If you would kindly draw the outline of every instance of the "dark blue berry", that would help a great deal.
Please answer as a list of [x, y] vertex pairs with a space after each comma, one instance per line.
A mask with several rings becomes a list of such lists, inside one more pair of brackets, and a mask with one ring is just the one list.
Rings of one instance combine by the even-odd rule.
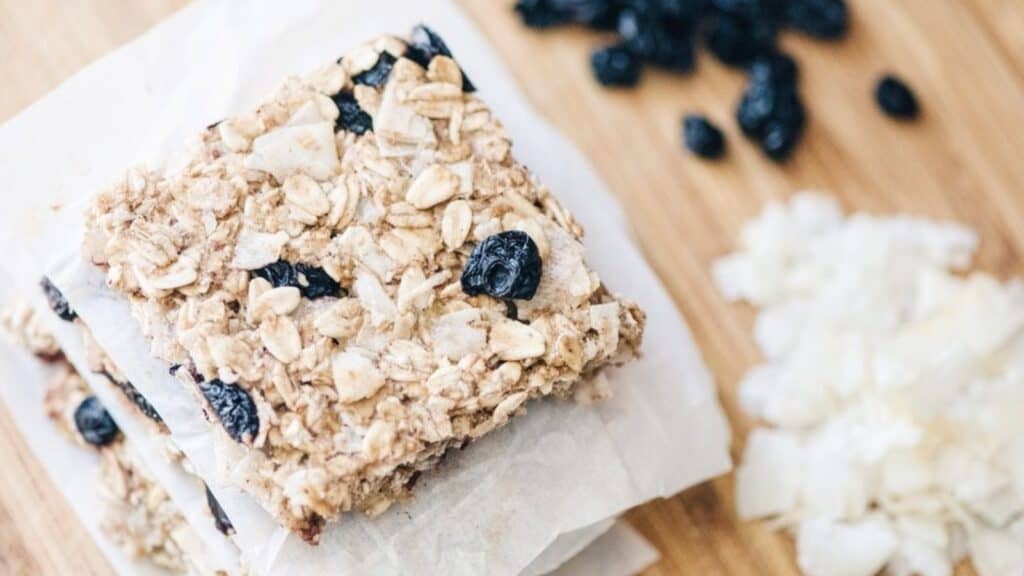
[[[443, 40], [431, 29], [422, 24], [415, 27], [410, 34], [410, 41], [404, 57], [414, 61], [425, 68], [429, 67], [430, 61], [436, 56], [444, 56], [454, 59], [454, 57]], [[462, 72], [463, 92], [474, 93], [476, 89], [463, 70]]]
[[731, 66], [742, 66], [747, 64], [758, 55], [770, 52], [774, 44], [777, 30], [774, 22], [763, 20], [750, 20], [743, 17], [725, 13], [719, 13], [707, 19], [703, 33], [707, 47], [720, 61]]
[[809, 35], [823, 39], [838, 39], [845, 35], [848, 25], [847, 5], [844, 0], [789, 0], [786, 6], [785, 15], [786, 24]]
[[515, 10], [520, 16], [524, 24], [529, 27], [536, 28], [547, 28], [563, 24], [566, 22], [563, 14], [554, 9], [550, 0], [518, 0], [515, 5]]
[[889, 116], [897, 119], [906, 120], [916, 118], [919, 113], [919, 105], [913, 92], [902, 80], [892, 75], [886, 75], [878, 83], [875, 92], [876, 102]]
[[235, 532], [233, 525], [225, 512], [208, 487], [205, 487], [206, 497], [209, 509], [214, 519], [216, 528], [223, 534], [227, 536], [233, 535]]
[[383, 85], [387, 80], [393, 66], [397, 59], [386, 51], [381, 52], [375, 65], [371, 68], [354, 76], [352, 81], [356, 84], [360, 84], [375, 87]]
[[84, 440], [88, 443], [95, 446], [105, 446], [113, 442], [118, 435], [118, 427], [101, 402], [94, 396], [87, 396], [75, 410], [73, 416], [76, 427]]
[[483, 294], [502, 299], [531, 299], [535, 295], [541, 279], [542, 264], [536, 244], [525, 232], [514, 230], [499, 233], [488, 237], [473, 249], [462, 273], [461, 284], [464, 292], [471, 296]]
[[117, 380], [109, 373], [105, 371], [101, 373], [116, 387], [124, 394], [126, 398], [134, 404], [142, 414], [159, 424], [163, 423], [162, 418], [157, 411], [133, 384], [127, 381], [123, 382]]
[[619, 15], [618, 32], [625, 46], [644, 61], [653, 65], [670, 70], [683, 72], [692, 70], [695, 58], [693, 40], [693, 31], [688, 22], [675, 23], [647, 15], [632, 9], [625, 9]]
[[768, 20], [775, 21], [779, 20], [785, 9], [785, 5], [790, 0], [711, 0], [712, 7], [720, 11], [753, 20]]
[[761, 55], [752, 62], [749, 69], [750, 82], [786, 86], [795, 86], [798, 79], [798, 68], [794, 60], [786, 54], [776, 51], [772, 51]]
[[251, 271], [251, 275], [261, 278], [267, 281], [274, 287], [298, 286], [298, 278], [294, 266], [290, 263], [284, 260], [279, 260], [263, 267]]
[[77, 314], [70, 306], [68, 302], [61, 292], [47, 277], [43, 277], [40, 283], [40, 285], [51, 309], [58, 317], [65, 321], [73, 321], [77, 318]]
[[638, 82], [642, 66], [638, 58], [622, 44], [600, 48], [594, 52], [591, 59], [592, 70], [599, 83], [605, 86], [635, 86]]
[[352, 92], [348, 91], [342, 91], [331, 97], [339, 109], [339, 115], [335, 122], [335, 127], [336, 131], [347, 130], [357, 135], [361, 135], [373, 130], [373, 121], [371, 116], [360, 107]]
[[255, 439], [259, 431], [259, 420], [255, 404], [248, 392], [235, 384], [224, 383], [219, 378], [198, 384], [199, 388], [229, 436], [238, 442], [248, 443]]
[[683, 137], [685, 145], [695, 154], [702, 157], [712, 159], [721, 157], [725, 150], [725, 141], [723, 133], [703, 116], [692, 114], [685, 116], [683, 123]]
[[620, 6], [618, 1], [614, 0], [518, 0], [514, 7], [526, 25], [535, 28], [546, 28], [569, 23], [579, 24], [596, 29], [611, 29], [615, 27]]
[[340, 284], [331, 277], [323, 268], [299, 262], [294, 265], [295, 271], [299, 277], [297, 286], [303, 297], [312, 300], [327, 296], [336, 297], [343, 294]]
[[737, 120], [744, 134], [757, 141], [768, 156], [775, 160], [783, 160], [790, 154], [802, 135], [806, 118], [805, 110], [794, 85], [781, 83], [775, 84], [767, 82], [751, 80], [737, 110]]
[[252, 271], [252, 275], [265, 279], [274, 287], [297, 287], [304, 298], [315, 299], [328, 296], [339, 296], [344, 294], [340, 284], [329, 275], [323, 268], [301, 262], [293, 264], [283, 260], [279, 260], [273, 263]]

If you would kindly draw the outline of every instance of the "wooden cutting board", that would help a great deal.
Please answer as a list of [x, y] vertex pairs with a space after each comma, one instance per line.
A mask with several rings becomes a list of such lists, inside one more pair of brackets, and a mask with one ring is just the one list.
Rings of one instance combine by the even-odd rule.
[[[1004, 278], [1024, 275], [1024, 41], [1024, 4], [1019, 0], [851, 0], [852, 30], [847, 40], [833, 45], [787, 35], [782, 42], [801, 62], [802, 89], [811, 119], [803, 145], [785, 166], [772, 163], [741, 137], [731, 117], [744, 78], [701, 55], [697, 73], [681, 77], [648, 70], [639, 89], [619, 92], [599, 89], [589, 77], [588, 51], [610, 39], [585, 30], [530, 31], [521, 26], [510, 11], [511, 0], [461, 0], [498, 49], [536, 107], [582, 149], [621, 200], [647, 256], [687, 318], [719, 386], [722, 402], [735, 429], [734, 455], [738, 455], [751, 424], [738, 409], [734, 385], [759, 358], [751, 334], [753, 310], [725, 303], [716, 293], [707, 272], [713, 259], [731, 250], [742, 222], [758, 214], [765, 202], [808, 187], [833, 192], [847, 208], [881, 213], [902, 212], [963, 222], [979, 230], [984, 238], [977, 265]], [[135, 36], [184, 4], [184, 0], [0, 0], [0, 75], [0, 119], [9, 118], [84, 65]], [[663, 558], [647, 575], [796, 575], [792, 541], [757, 524], [738, 522], [733, 511], [733, 478], [727, 476], [632, 512], [628, 519], [661, 550]], [[25, 445], [5, 410], [0, 413], [0, 574], [108, 574], [109, 569]], [[896, 71], [914, 86], [923, 104], [924, 118], [910, 126], [892, 122], [877, 112], [871, 94], [875, 80], [885, 71]], [[720, 162], [708, 163], [692, 158], [680, 146], [680, 117], [687, 111], [704, 112], [727, 131], [729, 154]]]

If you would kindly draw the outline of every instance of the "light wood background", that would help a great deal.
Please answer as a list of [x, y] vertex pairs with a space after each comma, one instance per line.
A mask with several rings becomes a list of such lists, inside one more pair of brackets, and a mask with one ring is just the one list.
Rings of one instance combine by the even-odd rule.
[[[587, 63], [590, 50], [608, 39], [584, 30], [531, 31], [520, 26], [510, 9], [511, 0], [461, 0], [498, 49], [534, 105], [584, 151], [623, 203], [645, 252], [684, 313], [719, 384], [721, 399], [736, 432], [735, 455], [751, 423], [739, 412], [734, 385], [758, 357], [751, 335], [753, 310], [725, 303], [715, 292], [707, 271], [712, 260], [730, 250], [742, 223], [757, 214], [766, 201], [809, 187], [833, 192], [847, 208], [880, 212], [900, 211], [962, 221], [980, 230], [984, 239], [978, 265], [1001, 276], [1024, 275], [1020, 254], [1024, 247], [1024, 3], [1020, 0], [851, 0], [852, 32], [844, 42], [830, 45], [788, 35], [782, 42], [801, 62], [802, 87], [811, 117], [805, 141], [791, 161], [781, 167], [768, 161], [740, 135], [731, 116], [743, 84], [743, 76], [701, 56], [697, 73], [683, 77], [647, 71], [640, 89], [620, 93], [599, 89], [592, 81]], [[145, 30], [182, 5], [186, 0], [0, 0], [0, 119], [9, 118], [84, 65]], [[663, 559], [646, 575], [797, 575], [791, 540], [756, 524], [738, 522], [733, 513], [732, 478], [727, 476], [632, 512], [628, 519], [662, 551]], [[4, 408], [0, 410], [0, 574], [108, 574], [110, 570], [28, 449]], [[888, 120], [877, 111], [871, 96], [875, 80], [885, 71], [897, 71], [915, 87], [925, 110], [921, 121], [907, 126]], [[724, 160], [708, 164], [685, 154], [680, 143], [680, 117], [686, 111], [703, 111], [726, 130], [730, 148]]]

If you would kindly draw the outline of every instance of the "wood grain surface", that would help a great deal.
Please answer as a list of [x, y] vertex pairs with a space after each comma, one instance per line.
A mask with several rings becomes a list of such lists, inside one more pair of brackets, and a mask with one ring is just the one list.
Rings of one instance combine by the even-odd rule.
[[[740, 135], [731, 117], [743, 84], [742, 75], [701, 56], [696, 74], [681, 77], [646, 70], [641, 87], [633, 91], [606, 91], [594, 86], [587, 66], [589, 51], [609, 38], [574, 28], [539, 33], [520, 26], [510, 9], [511, 0], [461, 0], [497, 48], [536, 107], [583, 150], [623, 203], [642, 248], [686, 317], [717, 380], [721, 399], [735, 430], [734, 455], [738, 455], [751, 422], [739, 411], [734, 385], [759, 357], [751, 336], [753, 310], [725, 303], [715, 292], [707, 270], [712, 260], [732, 249], [741, 223], [757, 214], [766, 202], [808, 187], [833, 192], [847, 208], [882, 213], [898, 211], [963, 222], [980, 230], [983, 240], [977, 265], [1002, 277], [1024, 276], [1024, 158], [1024, 4], [1019, 0], [851, 0], [852, 34], [840, 44], [826, 44], [787, 34], [782, 43], [802, 62], [801, 88], [809, 108], [810, 123], [803, 145], [786, 165], [771, 164]], [[0, 0], [0, 119], [8, 119], [85, 64], [135, 36], [184, 4], [184, 0]], [[792, 541], [756, 523], [742, 523], [733, 515], [733, 478], [727, 476], [629, 513], [629, 520], [662, 551], [663, 558], [647, 575], [796, 575]], [[5, 410], [0, 409], [0, 574], [108, 574], [102, 558], [25, 445]], [[899, 72], [916, 89], [925, 109], [922, 120], [913, 124], [894, 123], [877, 112], [871, 96], [874, 82], [885, 71]], [[687, 111], [703, 111], [725, 129], [729, 143], [728, 155], [720, 162], [702, 162], [686, 154], [680, 146], [680, 117]]]

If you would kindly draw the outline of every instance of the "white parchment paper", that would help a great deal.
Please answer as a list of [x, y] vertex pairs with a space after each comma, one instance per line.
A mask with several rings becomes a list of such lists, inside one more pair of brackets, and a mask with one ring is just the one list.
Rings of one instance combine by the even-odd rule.
[[556, 570], [551, 576], [608, 576], [636, 574], [656, 562], [659, 557], [657, 550], [625, 522], [619, 521], [600, 537], [589, 545], [581, 552]]
[[216, 459], [197, 405], [150, 355], [126, 304], [106, 289], [98, 272], [82, 264], [77, 254], [82, 218], [72, 201], [109, 183], [133, 163], [165, 157], [188, 135], [261, 97], [286, 74], [306, 71], [383, 32], [401, 33], [424, 20], [440, 32], [515, 140], [514, 152], [564, 201], [589, 231], [586, 241], [590, 262], [617, 289], [639, 302], [650, 314], [643, 360], [611, 374], [616, 398], [591, 408], [553, 402], [530, 405], [530, 415], [459, 454], [417, 485], [417, 499], [374, 520], [351, 516], [327, 531], [319, 548], [310, 548], [281, 530], [252, 500], [229, 486], [210, 484], [240, 531], [237, 540], [252, 565], [263, 573], [518, 574], [560, 534], [580, 529], [654, 497], [669, 495], [728, 469], [728, 429], [716, 401], [711, 381], [681, 317], [630, 239], [617, 205], [579, 153], [531, 111], [495, 54], [463, 15], [447, 1], [378, 0], [374, 2], [301, 0], [289, 2], [222, 0], [195, 3], [147, 34], [96, 63], [0, 129], [0, 164], [10, 189], [3, 223], [6, 245], [20, 247], [10, 257], [27, 270], [45, 265], [116, 362], [168, 421], [180, 445], [206, 479], [216, 478]]

